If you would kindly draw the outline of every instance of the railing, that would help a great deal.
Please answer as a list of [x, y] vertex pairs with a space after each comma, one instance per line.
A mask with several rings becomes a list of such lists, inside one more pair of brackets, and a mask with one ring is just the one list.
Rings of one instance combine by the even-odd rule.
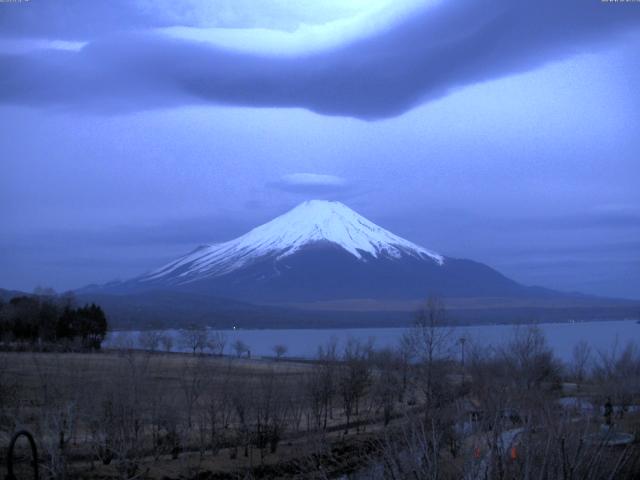
[[7, 457], [7, 473], [6, 480], [17, 480], [13, 470], [15, 444], [20, 436], [25, 436], [27, 439], [31, 449], [33, 474], [33, 479], [38, 480], [39, 477], [37, 449], [35, 441], [31, 433], [25, 430], [22, 430], [15, 433], [10, 442]]

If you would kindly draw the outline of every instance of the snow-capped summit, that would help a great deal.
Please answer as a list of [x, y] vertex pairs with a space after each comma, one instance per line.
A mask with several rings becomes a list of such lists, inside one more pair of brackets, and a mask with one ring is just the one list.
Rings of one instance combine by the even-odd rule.
[[396, 235], [375, 224], [340, 202], [317, 200], [311, 200], [302, 203], [293, 209], [269, 222], [255, 228], [243, 236], [227, 242], [203, 246], [191, 253], [154, 271], [139, 280], [144, 281], [152, 281], [168, 276], [174, 276], [177, 283], [189, 282], [207, 277], [224, 275], [265, 257], [271, 257], [280, 260], [318, 242], [327, 242], [341, 248], [359, 260], [366, 261], [371, 258], [385, 257], [396, 258], [407, 256], [430, 260], [440, 265], [445, 261], [443, 257]]
[[126, 294], [148, 291], [179, 292], [260, 303], [311, 302], [344, 299], [419, 299], [431, 294], [460, 297], [500, 297], [526, 294], [526, 289], [487, 266], [473, 261], [442, 256], [398, 236], [366, 219], [340, 202], [312, 200], [301, 204], [291, 210], [235, 239], [226, 242], [202, 246], [190, 253], [154, 271], [121, 283], [93, 288], [99, 292]]

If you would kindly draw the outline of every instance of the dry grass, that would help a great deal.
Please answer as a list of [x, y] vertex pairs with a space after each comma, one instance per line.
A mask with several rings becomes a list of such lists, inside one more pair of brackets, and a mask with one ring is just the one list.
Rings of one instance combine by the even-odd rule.
[[[176, 478], [182, 475], [193, 476], [204, 471], [217, 472], [218, 478], [236, 478], [241, 473], [255, 470], [276, 471], [280, 468], [301, 469], [307, 468], [301, 460], [316, 452], [326, 450], [328, 443], [345, 440], [341, 426], [344, 421], [336, 407], [334, 417], [329, 423], [329, 431], [318, 435], [306, 430], [305, 417], [301, 417], [298, 426], [289, 425], [275, 455], [250, 445], [245, 452], [243, 446], [232, 446], [228, 443], [238, 438], [232, 430], [239, 427], [235, 418], [220, 436], [220, 447], [216, 453], [207, 449], [200, 452], [198, 422], [205, 414], [212, 396], [225, 390], [239, 389], [245, 397], [255, 396], [267, 377], [271, 376], [277, 384], [279, 398], [289, 399], [293, 403], [302, 402], [302, 386], [305, 376], [314, 366], [310, 363], [268, 360], [255, 360], [226, 357], [222, 358], [176, 354], [111, 351], [100, 353], [0, 353], [1, 386], [11, 386], [11, 398], [0, 407], [0, 443], [8, 444], [10, 433], [18, 427], [34, 432], [39, 443], [55, 449], [58, 432], [46, 423], [68, 405], [74, 405], [73, 428], [68, 428], [67, 455], [70, 460], [67, 470], [78, 476], [88, 478], [98, 477], [117, 478], [119, 473], [115, 464], [106, 465], [93, 461], [95, 454], [92, 426], [107, 401], [119, 392], [125, 392], [133, 406], [142, 405], [140, 416], [148, 423], [154, 409], [162, 408], [175, 414], [175, 424], [181, 425], [182, 445], [178, 460], [168, 453], [153, 453], [148, 446], [151, 442], [151, 427], [141, 429], [147, 446], [139, 455], [140, 470], [146, 478]], [[196, 376], [201, 378], [200, 392], [192, 413], [192, 427], [187, 429], [185, 389]], [[235, 405], [225, 405], [232, 411]], [[373, 431], [376, 427], [369, 425], [368, 430]]]

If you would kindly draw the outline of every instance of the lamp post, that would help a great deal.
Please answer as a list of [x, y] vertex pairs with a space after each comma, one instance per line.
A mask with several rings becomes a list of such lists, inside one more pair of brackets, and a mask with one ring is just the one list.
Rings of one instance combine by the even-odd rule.
[[461, 337], [459, 340], [459, 342], [461, 346], [461, 365], [463, 369], [465, 365], [465, 344], [467, 339], [465, 337]]

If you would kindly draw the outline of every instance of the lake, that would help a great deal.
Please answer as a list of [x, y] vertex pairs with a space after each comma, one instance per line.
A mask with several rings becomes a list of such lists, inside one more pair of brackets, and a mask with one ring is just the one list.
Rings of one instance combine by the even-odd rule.
[[[315, 356], [318, 346], [327, 344], [332, 338], [338, 341], [338, 352], [349, 338], [364, 340], [373, 339], [375, 347], [395, 347], [407, 328], [359, 328], [357, 329], [271, 329], [249, 330], [222, 330], [227, 339], [226, 355], [232, 353], [231, 344], [237, 340], [242, 340], [250, 349], [253, 357], [273, 356], [272, 346], [279, 344], [286, 345], [288, 351], [286, 355], [290, 357], [311, 358]], [[571, 323], [550, 323], [537, 325], [545, 334], [556, 356], [565, 361], [570, 360], [574, 346], [583, 339], [596, 351], [609, 350], [615, 346], [622, 348], [630, 341], [640, 343], [640, 325], [634, 320], [602, 321]], [[516, 328], [523, 328], [523, 326], [505, 325], [482, 325], [451, 327], [451, 337], [454, 341], [464, 336], [471, 343], [486, 346], [499, 346], [513, 337]], [[111, 332], [104, 343], [105, 348], [121, 345], [126, 342], [135, 348], [139, 346], [137, 340], [139, 332], [133, 331]], [[164, 330], [163, 333], [174, 337], [173, 351], [187, 351], [180, 344], [180, 330]]]

